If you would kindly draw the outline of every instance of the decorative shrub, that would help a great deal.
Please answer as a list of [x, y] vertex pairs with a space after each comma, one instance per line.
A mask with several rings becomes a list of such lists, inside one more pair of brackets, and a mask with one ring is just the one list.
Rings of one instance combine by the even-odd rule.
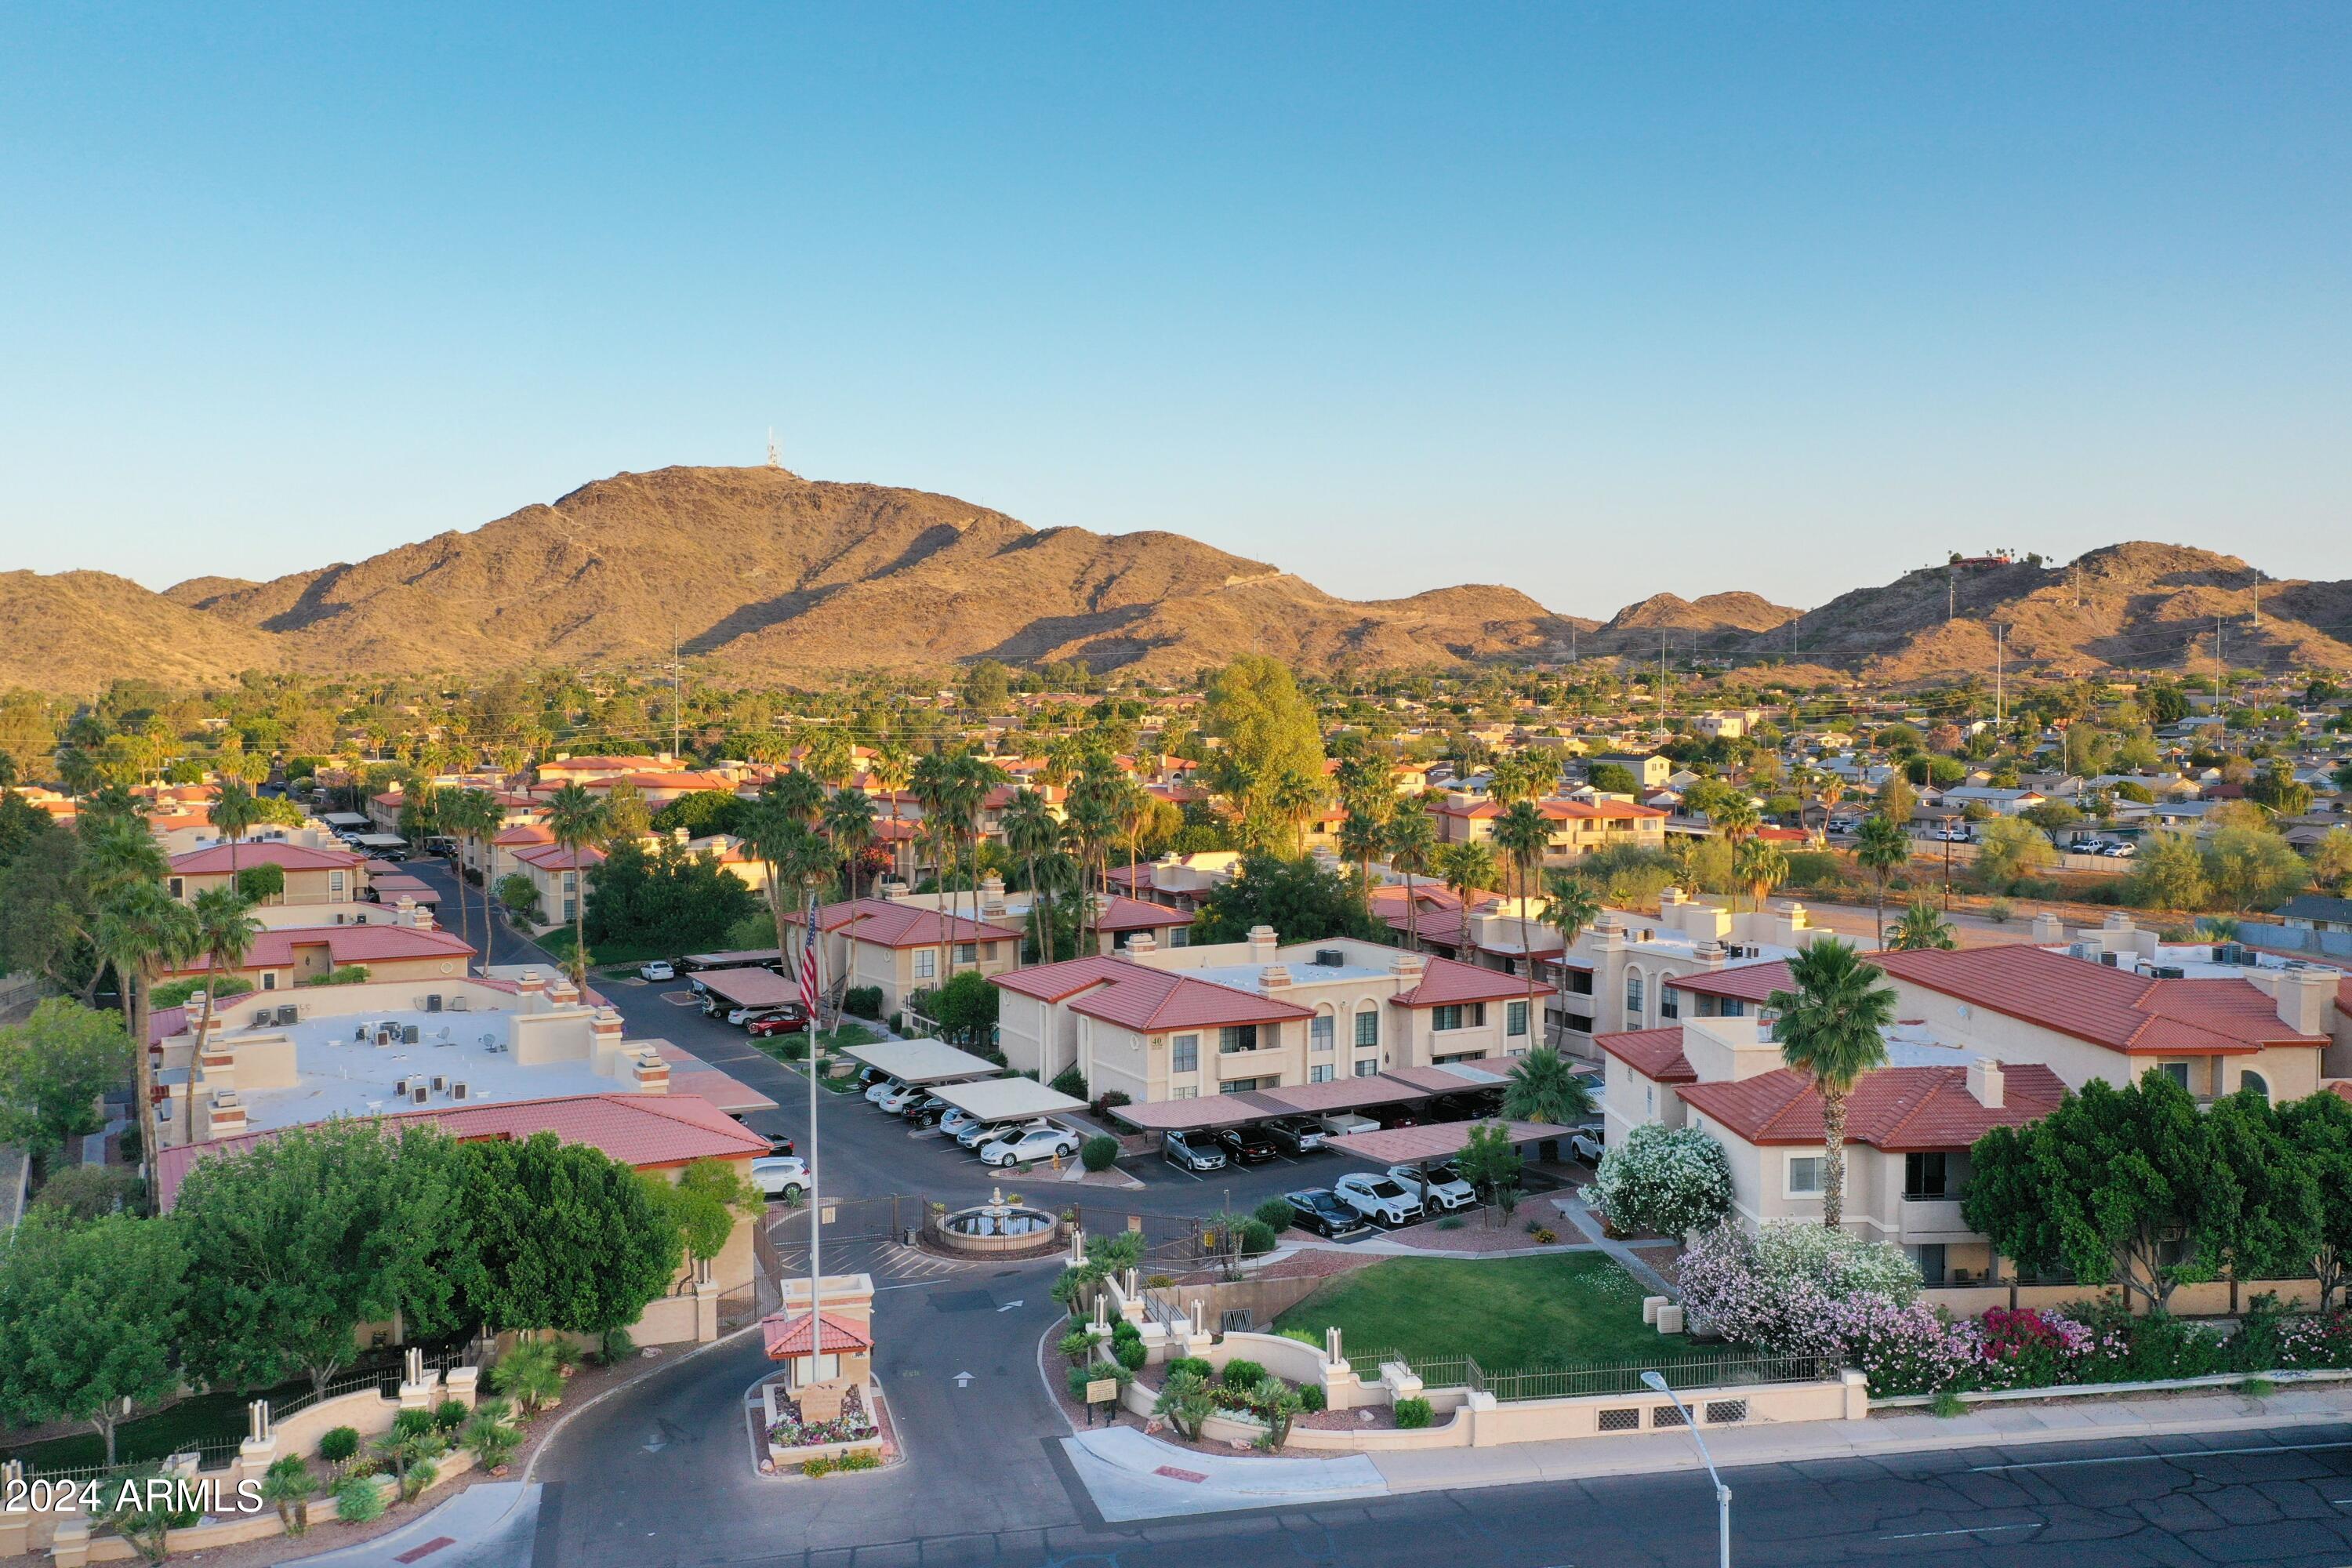
[[1059, 1072], [1049, 1086], [1055, 1091], [1077, 1100], [1086, 1100], [1087, 1093], [1087, 1086], [1084, 1074], [1074, 1065]]
[[1593, 1183], [1582, 1189], [1582, 1196], [1621, 1231], [1649, 1230], [1667, 1235], [1686, 1235], [1719, 1225], [1731, 1210], [1732, 1186], [1727, 1156], [1717, 1141], [1696, 1129], [1648, 1124], [1637, 1128], [1603, 1155]]
[[1071, 1397], [1084, 1402], [1089, 1382], [1107, 1379], [1116, 1382], [1122, 1390], [1133, 1381], [1133, 1373], [1123, 1364], [1097, 1363], [1072, 1368], [1066, 1375], [1066, 1385]]
[[820, 1456], [806, 1460], [801, 1467], [803, 1475], [810, 1479], [820, 1479], [831, 1473], [835, 1467], [834, 1462], [830, 1458]]
[[1266, 1226], [1270, 1233], [1277, 1237], [1295, 1223], [1295, 1214], [1286, 1199], [1274, 1196], [1258, 1205], [1252, 1212], [1255, 1220]]
[[1130, 1321], [1122, 1318], [1115, 1321], [1112, 1326], [1112, 1338], [1115, 1342], [1141, 1342], [1140, 1328]]
[[884, 992], [877, 986], [851, 987], [845, 992], [842, 1005], [845, 1012], [856, 1016], [871, 1020], [880, 1020]]
[[1538, 1246], [1548, 1246], [1555, 1244], [1558, 1240], [1558, 1236], [1553, 1230], [1544, 1227], [1538, 1227], [1533, 1231], [1533, 1239]]
[[433, 1412], [433, 1426], [438, 1433], [446, 1437], [453, 1435], [465, 1426], [472, 1412], [462, 1402], [452, 1399], [442, 1402]]
[[1190, 1372], [1206, 1381], [1215, 1376], [1215, 1370], [1211, 1363], [1203, 1358], [1191, 1357], [1180, 1357], [1171, 1360], [1165, 1364], [1167, 1375], [1172, 1376]]
[[1254, 1361], [1236, 1358], [1226, 1363], [1222, 1373], [1222, 1381], [1227, 1387], [1244, 1389], [1254, 1387], [1265, 1380], [1267, 1373], [1264, 1366]]
[[1328, 1404], [1326, 1391], [1320, 1384], [1303, 1384], [1297, 1386], [1297, 1394], [1303, 1409], [1310, 1413], [1323, 1411]]
[[880, 1455], [873, 1450], [861, 1449], [844, 1454], [835, 1461], [834, 1468], [844, 1473], [876, 1469], [881, 1467], [882, 1461]]
[[1402, 1429], [1424, 1429], [1432, 1424], [1433, 1413], [1431, 1404], [1426, 1398], [1415, 1396], [1395, 1401], [1393, 1415], [1396, 1426]]
[[338, 1519], [347, 1523], [361, 1524], [370, 1522], [381, 1517], [385, 1507], [382, 1490], [372, 1477], [351, 1475], [338, 1483], [333, 1493]]
[[1130, 1373], [1141, 1370], [1148, 1363], [1149, 1351], [1139, 1338], [1115, 1340], [1113, 1352], [1119, 1365]]
[[1081, 1329], [1066, 1333], [1056, 1343], [1056, 1350], [1074, 1366], [1083, 1365], [1093, 1354], [1094, 1336]]
[[318, 1452], [321, 1460], [339, 1469], [358, 1455], [361, 1440], [355, 1428], [346, 1426], [331, 1429], [321, 1436]]
[[1118, 1142], [1109, 1134], [1098, 1134], [1089, 1138], [1080, 1147], [1080, 1160], [1086, 1170], [1092, 1172], [1100, 1172], [1110, 1168], [1117, 1161], [1119, 1151]]

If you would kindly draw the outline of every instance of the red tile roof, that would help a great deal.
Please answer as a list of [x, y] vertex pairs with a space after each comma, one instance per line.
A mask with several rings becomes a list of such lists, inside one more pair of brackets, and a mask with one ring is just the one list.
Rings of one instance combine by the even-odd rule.
[[[426, 930], [392, 922], [352, 925], [266, 929], [257, 935], [243, 963], [234, 967], [237, 971], [284, 968], [295, 964], [298, 948], [325, 946], [332, 964], [340, 965], [440, 957], [462, 962], [474, 956], [475, 949], [459, 935], [437, 928]], [[165, 973], [189, 975], [208, 971], [212, 963], [207, 955]]]
[[1115, 895], [1108, 900], [1093, 925], [1097, 930], [1115, 931], [1160, 929], [1188, 926], [1193, 922], [1194, 916], [1164, 905]]
[[1033, 966], [991, 978], [999, 987], [1050, 1002], [1078, 996], [1071, 1005], [1074, 1010], [1143, 1033], [1308, 1018], [1311, 1010], [1251, 992], [1147, 966], [1126, 959], [1094, 955], [1047, 965]]
[[515, 857], [517, 860], [548, 871], [574, 870], [591, 868], [602, 863], [605, 857], [602, 851], [591, 846], [583, 846], [575, 850], [555, 843], [550, 842], [516, 851]]
[[[1967, 1089], [1967, 1068], [1958, 1067], [1891, 1067], [1866, 1074], [1856, 1085], [1848, 1103], [1846, 1140], [1891, 1152], [1963, 1150], [1993, 1127], [2023, 1125], [2051, 1112], [2066, 1095], [2062, 1079], [2040, 1064], [2004, 1065], [2003, 1105], [1985, 1107]], [[1819, 1145], [1824, 1137], [1821, 1099], [1809, 1077], [1784, 1068], [1738, 1081], [1683, 1085], [1675, 1091], [1685, 1102], [1753, 1144]]]
[[494, 836], [492, 842], [500, 846], [552, 844], [555, 840], [552, 829], [543, 824], [534, 823], [522, 823], [505, 827]]
[[[1022, 934], [1016, 928], [972, 920], [962, 916], [946, 917], [942, 911], [877, 899], [861, 899], [822, 905], [818, 910], [818, 928], [828, 933], [845, 932], [856, 940], [892, 948], [913, 948], [940, 943], [944, 921], [950, 934], [943, 940], [968, 942], [1016, 939]], [[787, 925], [803, 925], [804, 911], [797, 910], [786, 914]]]
[[[1445, 958], [1432, 956], [1425, 959], [1425, 969], [1421, 982], [1409, 991], [1402, 992], [1392, 999], [1397, 1005], [1415, 1008], [1490, 1000], [1522, 999], [1528, 994], [1528, 979]], [[1538, 991], [1548, 989], [1538, 983]]]
[[1897, 979], [2126, 1054], [2240, 1054], [2273, 1045], [2326, 1046], [2328, 1037], [2302, 1035], [2278, 1016], [2274, 998], [2241, 978], [2158, 980], [2026, 943], [1954, 951], [1892, 952], [1873, 959]]
[[1683, 1027], [1678, 1024], [1667, 1027], [1597, 1035], [1594, 1043], [1654, 1081], [1663, 1083], [1692, 1083], [1696, 1077], [1683, 1049]]
[[1761, 1004], [1775, 991], [1788, 989], [1791, 984], [1789, 967], [1785, 959], [1734, 964], [1717, 971], [1697, 972], [1666, 977], [1665, 985], [1694, 994]]
[[255, 840], [188, 851], [170, 858], [171, 871], [182, 875], [226, 874], [234, 868], [241, 869], [266, 863], [278, 865], [287, 870], [352, 869], [361, 866], [362, 858], [352, 853], [310, 847], [276, 840]]
[[[811, 1337], [810, 1314], [803, 1311], [788, 1319], [780, 1313], [763, 1319], [761, 1325], [767, 1357], [773, 1361], [808, 1354]], [[822, 1350], [826, 1352], [871, 1350], [874, 1342], [864, 1327], [829, 1312], [822, 1312]]]
[[[681, 1165], [698, 1159], [754, 1157], [767, 1153], [768, 1139], [751, 1132], [707, 1100], [688, 1095], [614, 1092], [465, 1106], [437, 1106], [381, 1117], [387, 1125], [429, 1125], [457, 1140], [525, 1140], [541, 1131], [552, 1132], [562, 1143], [588, 1143], [621, 1163], [646, 1169]], [[236, 1155], [277, 1134], [276, 1130], [166, 1150], [157, 1159], [161, 1206], [168, 1210], [189, 1170], [204, 1158]]]

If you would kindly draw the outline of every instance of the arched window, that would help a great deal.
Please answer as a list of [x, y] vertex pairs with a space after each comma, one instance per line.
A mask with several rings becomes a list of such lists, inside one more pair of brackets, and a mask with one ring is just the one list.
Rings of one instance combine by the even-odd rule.
[[2241, 1089], [2258, 1095], [2266, 1100], [2271, 1097], [2266, 1079], [2260, 1074], [2251, 1069], [2241, 1073], [2240, 1085]]

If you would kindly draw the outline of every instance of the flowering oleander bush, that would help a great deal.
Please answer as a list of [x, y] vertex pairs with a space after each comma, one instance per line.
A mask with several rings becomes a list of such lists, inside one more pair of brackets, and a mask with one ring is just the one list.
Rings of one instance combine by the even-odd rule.
[[1582, 1196], [1618, 1229], [1682, 1236], [1717, 1226], [1729, 1213], [1732, 1198], [1731, 1179], [1726, 1154], [1717, 1141], [1698, 1130], [1647, 1124], [1633, 1129], [1624, 1141], [1603, 1154], [1593, 1183], [1582, 1188]]
[[2337, 1311], [2321, 1315], [2301, 1315], [2284, 1319], [2275, 1325], [2276, 1368], [2292, 1369], [2337, 1369], [2352, 1367], [2352, 1314]]
[[2111, 1355], [2120, 1350], [2122, 1335], [2111, 1327], [2096, 1332], [2086, 1324], [2053, 1310], [1992, 1309], [1979, 1319], [1954, 1327], [1972, 1331], [1975, 1355], [1974, 1383], [1986, 1388], [2032, 1388], [2078, 1381], [2085, 1363], [2095, 1356]]
[[1685, 1307], [1692, 1318], [1727, 1337], [1783, 1353], [1835, 1354], [1841, 1350], [1840, 1329], [1832, 1310], [1845, 1302], [1864, 1299], [1900, 1308], [1913, 1300], [1920, 1288], [1917, 1271], [1896, 1247], [1867, 1242], [1807, 1221], [1769, 1221], [1755, 1236], [1735, 1224], [1723, 1225], [1700, 1236], [1685, 1252], [1678, 1269]]

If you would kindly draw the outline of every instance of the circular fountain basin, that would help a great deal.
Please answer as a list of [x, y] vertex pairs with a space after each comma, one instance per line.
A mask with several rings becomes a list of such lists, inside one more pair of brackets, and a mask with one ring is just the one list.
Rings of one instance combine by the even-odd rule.
[[1056, 1245], [1057, 1219], [1053, 1214], [1018, 1205], [982, 1205], [940, 1216], [932, 1226], [932, 1241], [947, 1251], [975, 1255], [995, 1255], [1045, 1250]]

